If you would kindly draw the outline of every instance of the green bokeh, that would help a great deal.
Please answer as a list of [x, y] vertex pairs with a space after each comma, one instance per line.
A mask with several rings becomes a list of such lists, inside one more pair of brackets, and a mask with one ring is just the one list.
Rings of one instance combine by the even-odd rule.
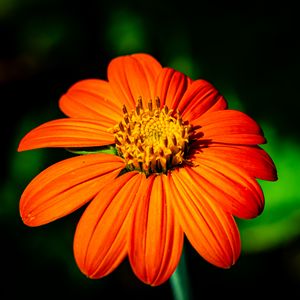
[[107, 44], [109, 49], [113, 49], [113, 53], [117, 56], [119, 55], [137, 52], [144, 52], [148, 49], [147, 28], [146, 24], [143, 21], [142, 17], [135, 13], [125, 8], [111, 11], [108, 22], [107, 26], [106, 37]]
[[251, 251], [265, 251], [274, 247], [278, 247], [288, 243], [300, 236], [300, 231], [300, 203], [299, 182], [300, 174], [300, 159], [299, 161], [300, 146], [296, 141], [289, 138], [280, 138], [276, 133], [276, 129], [272, 128], [270, 124], [262, 124], [268, 143], [264, 148], [270, 155], [274, 161], [278, 172], [279, 181], [273, 182], [259, 181], [265, 194], [265, 207], [264, 211], [259, 217], [254, 220], [241, 222], [241, 234], [243, 241], [243, 249], [248, 252]]

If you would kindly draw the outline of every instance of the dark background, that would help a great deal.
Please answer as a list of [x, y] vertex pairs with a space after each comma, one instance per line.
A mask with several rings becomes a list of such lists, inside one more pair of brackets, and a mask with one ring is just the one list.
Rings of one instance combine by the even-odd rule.
[[72, 251], [72, 241], [75, 227], [83, 209], [65, 218], [37, 228], [29, 228], [22, 224], [18, 210], [19, 199], [23, 190], [32, 178], [49, 165], [65, 157], [65, 153], [58, 149], [43, 149], [20, 153], [16, 151], [19, 140], [29, 130], [42, 123], [62, 116], [58, 108], [58, 99], [73, 83], [86, 78], [106, 78], [106, 69], [109, 62], [115, 56], [137, 52], [147, 52], [157, 58], [163, 66], [171, 66], [194, 78], [204, 78], [214, 84], [226, 97], [230, 107], [244, 111], [260, 123], [268, 141], [264, 147], [274, 160], [278, 170], [279, 180], [273, 183], [262, 183], [266, 199], [266, 208], [263, 215], [254, 220], [238, 220], [243, 244], [243, 252], [236, 265], [228, 270], [219, 269], [207, 263], [186, 243], [187, 266], [193, 292], [196, 299], [203, 299], [204, 295], [220, 295], [237, 299], [245, 296], [276, 295], [280, 292], [299, 294], [300, 280], [300, 211], [299, 179], [300, 174], [299, 107], [299, 11], [288, 0], [279, 4], [249, 1], [232, 4], [227, 1], [219, 3], [212, 1], [184, 2], [158, 1], [74, 1], [0, 0], [0, 61], [1, 133], [2, 142], [0, 220], [2, 271], [0, 293], [2, 299], [20, 294], [32, 299], [39, 299], [45, 296], [79, 296], [85, 299], [94, 296], [104, 300], [119, 296], [135, 299], [173, 299], [169, 283], [153, 288], [142, 283], [135, 277], [126, 261], [110, 275], [100, 280], [91, 280], [84, 277], [76, 267]]

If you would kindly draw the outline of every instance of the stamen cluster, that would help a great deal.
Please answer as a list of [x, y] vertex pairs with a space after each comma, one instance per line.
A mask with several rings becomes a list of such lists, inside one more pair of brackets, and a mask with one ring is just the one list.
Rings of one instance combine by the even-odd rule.
[[131, 170], [140, 170], [148, 175], [151, 173], [161, 173], [173, 168], [183, 163], [188, 149], [191, 127], [188, 123], [184, 123], [178, 110], [175, 115], [172, 110], [165, 106], [161, 108], [161, 104], [159, 98], [155, 98], [155, 107], [150, 99], [147, 108], [143, 108], [142, 99], [138, 98], [136, 109], [129, 112], [124, 104], [123, 109], [123, 120], [113, 128], [116, 147], [119, 155], [124, 158], [127, 164], [127, 168]]

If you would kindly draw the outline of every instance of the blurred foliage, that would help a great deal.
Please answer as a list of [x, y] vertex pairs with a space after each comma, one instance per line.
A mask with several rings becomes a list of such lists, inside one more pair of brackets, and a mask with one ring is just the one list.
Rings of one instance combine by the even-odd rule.
[[[178, 5], [168, 1], [143, 2], [139, 1], [74, 1], [0, 0], [0, 84], [1, 98], [5, 106], [1, 120], [3, 147], [1, 194], [0, 217], [3, 238], [5, 242], [3, 257], [8, 257], [7, 278], [14, 278], [18, 271], [21, 279], [17, 285], [33, 290], [37, 285], [55, 296], [60, 287], [69, 295], [90, 295], [95, 292], [117, 293], [114, 282], [130, 296], [142, 295], [151, 299], [170, 294], [168, 287], [151, 288], [145, 286], [135, 278], [126, 262], [108, 278], [96, 282], [85, 279], [76, 267], [72, 255], [72, 240], [76, 224], [82, 211], [73, 214], [46, 227], [36, 228], [26, 228], [21, 222], [18, 211], [18, 203], [22, 192], [31, 179], [44, 168], [70, 154], [60, 151], [43, 149], [20, 153], [16, 152], [18, 143], [22, 136], [32, 128], [48, 120], [61, 117], [57, 104], [58, 99], [74, 82], [87, 78], [105, 78], [107, 64], [114, 56], [141, 51], [153, 54], [162, 64], [178, 69], [194, 79], [203, 78], [213, 83], [227, 99], [230, 108], [239, 109], [251, 115], [262, 126], [268, 142], [264, 147], [277, 165], [279, 181], [275, 182], [260, 181], [265, 195], [266, 203], [264, 212], [254, 220], [238, 220], [242, 239], [243, 254], [238, 265], [226, 273], [208, 266], [191, 250], [187, 249], [194, 288], [199, 296], [206, 288], [213, 295], [210, 283], [223, 287], [223, 293], [235, 290], [234, 281], [241, 288], [245, 288], [256, 297], [256, 291], [251, 292], [250, 286], [260, 286], [263, 281], [265, 290], [278, 289], [285, 283], [290, 289], [300, 283], [300, 195], [299, 191], [300, 165], [299, 155], [300, 147], [298, 117], [300, 106], [298, 87], [300, 62], [299, 57], [297, 11], [289, 2], [269, 5], [263, 1], [231, 5], [227, 1], [222, 4], [200, 0], [200, 10], [189, 4]], [[264, 281], [265, 277], [272, 278], [270, 286]], [[11, 248], [18, 253], [12, 257]], [[199, 280], [204, 284], [199, 287]]]
[[111, 49], [116, 56], [128, 53], [129, 48], [131, 53], [138, 52], [142, 52], [149, 48], [147, 44], [147, 25], [143, 22], [142, 17], [136, 14], [125, 8], [126, 9], [111, 11], [107, 26], [106, 39], [110, 49]]
[[244, 251], [265, 251], [275, 247], [281, 246], [300, 236], [300, 196], [299, 189], [300, 167], [299, 152], [300, 154], [300, 144], [294, 140], [289, 138], [284, 139], [279, 137], [275, 129], [268, 124], [262, 125], [266, 136], [269, 142], [263, 147], [270, 155], [274, 161], [277, 168], [279, 180], [275, 183], [263, 181], [259, 181], [262, 187], [265, 195], [265, 208], [262, 214], [254, 220], [242, 222], [241, 227], [241, 234], [243, 241], [243, 247]]
[[3, 19], [11, 18], [14, 12], [18, 7], [19, 5], [18, 0], [1, 0], [0, 3], [0, 20]]

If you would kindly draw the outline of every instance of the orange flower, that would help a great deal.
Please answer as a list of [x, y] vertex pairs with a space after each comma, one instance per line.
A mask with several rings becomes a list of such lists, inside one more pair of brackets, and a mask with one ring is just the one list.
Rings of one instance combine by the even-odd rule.
[[73, 85], [60, 99], [60, 109], [69, 117], [47, 122], [30, 131], [20, 142], [19, 151], [45, 147], [63, 147], [75, 151], [87, 147], [87, 151], [107, 146], [115, 150], [115, 154], [109, 154], [99, 151], [92, 154], [79, 155], [52, 165], [33, 179], [23, 193], [20, 202], [20, 212], [24, 223], [30, 226], [38, 226], [55, 220], [72, 212], [90, 201], [77, 226], [74, 239], [74, 255], [79, 269], [90, 278], [98, 278], [108, 275], [128, 256], [132, 268], [137, 277], [147, 284], [160, 285], [171, 276], [179, 262], [185, 235], [191, 244], [204, 259], [218, 267], [227, 268], [235, 263], [240, 253], [240, 236], [234, 217], [249, 219], [261, 214], [264, 206], [264, 196], [256, 178], [273, 181], [277, 179], [276, 170], [271, 158], [258, 144], [266, 143], [259, 125], [245, 113], [227, 109], [226, 99], [206, 80], [194, 80], [171, 68], [163, 68], [152, 56], [145, 54], [135, 54], [114, 58], [108, 66], [108, 81], [93, 79], [83, 80]]

